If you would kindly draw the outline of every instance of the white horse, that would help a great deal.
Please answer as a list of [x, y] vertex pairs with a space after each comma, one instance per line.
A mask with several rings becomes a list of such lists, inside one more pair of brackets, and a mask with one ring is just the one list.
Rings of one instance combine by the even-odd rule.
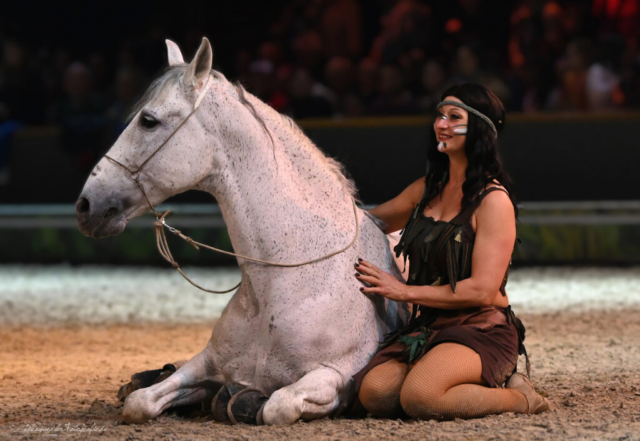
[[[352, 202], [354, 186], [343, 174], [340, 165], [317, 149], [293, 122], [211, 69], [213, 54], [208, 40], [204, 38], [193, 61], [187, 66], [177, 45], [167, 39], [169, 69], [150, 86], [130, 124], [108, 152], [109, 157], [133, 170], [145, 163], [138, 177], [153, 207], [171, 196], [194, 188], [211, 193], [220, 205], [235, 252], [256, 258], [286, 263], [306, 261], [345, 247], [354, 236], [356, 227]], [[346, 251], [323, 261], [295, 268], [280, 268], [238, 259], [242, 274], [242, 284], [218, 320], [206, 347], [165, 381], [133, 392], [125, 401], [123, 416], [126, 422], [139, 423], [152, 419], [169, 407], [200, 402], [210, 397], [226, 382], [259, 389], [269, 398], [261, 412], [265, 424], [290, 424], [301, 418], [308, 420], [328, 416], [350, 400], [351, 377], [369, 362], [384, 334], [397, 328], [405, 317], [405, 308], [380, 296], [369, 297], [359, 292], [360, 283], [354, 276], [354, 264], [359, 256], [400, 277], [385, 234], [368, 215], [357, 209], [361, 230], [357, 242]], [[90, 174], [76, 206], [81, 232], [95, 238], [121, 233], [129, 220], [149, 210], [144, 195], [126, 170], [104, 157]], [[187, 118], [198, 98], [202, 99], [200, 107], [171, 138], [171, 133]], [[170, 136], [170, 140], [146, 164], [145, 160]]]

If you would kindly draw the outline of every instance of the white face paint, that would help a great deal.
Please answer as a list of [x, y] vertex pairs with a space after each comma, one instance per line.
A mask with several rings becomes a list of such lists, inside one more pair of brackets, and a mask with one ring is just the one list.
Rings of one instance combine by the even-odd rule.
[[440, 142], [439, 143], [437, 147], [438, 151], [442, 152], [443, 151], [447, 148], [446, 145], [446, 143]]
[[457, 125], [459, 126], [454, 126], [453, 130], [454, 134], [459, 135], [466, 135], [467, 133], [467, 125]]

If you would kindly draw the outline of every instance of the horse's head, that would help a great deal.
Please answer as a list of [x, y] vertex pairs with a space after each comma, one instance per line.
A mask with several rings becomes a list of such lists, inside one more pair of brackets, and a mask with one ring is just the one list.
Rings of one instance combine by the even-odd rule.
[[202, 112], [193, 112], [195, 103], [211, 94], [221, 100], [221, 90], [234, 87], [217, 72], [211, 80], [212, 50], [208, 40], [204, 38], [191, 64], [186, 64], [177, 45], [167, 39], [168, 57], [170, 69], [152, 84], [139, 104], [134, 117], [109, 151], [106, 157], [101, 159], [89, 177], [76, 204], [80, 232], [88, 236], [104, 237], [121, 233], [130, 219], [146, 212], [149, 208], [145, 196], [135, 180], [137, 176], [151, 204], [155, 206], [173, 195], [186, 191], [208, 177], [215, 161], [214, 153], [217, 149], [217, 137], [207, 137], [208, 133], [216, 131], [211, 122], [206, 120]]

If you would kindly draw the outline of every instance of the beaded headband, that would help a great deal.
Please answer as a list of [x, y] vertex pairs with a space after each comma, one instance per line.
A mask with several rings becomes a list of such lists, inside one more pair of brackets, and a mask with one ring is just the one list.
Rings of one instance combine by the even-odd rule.
[[447, 105], [453, 105], [463, 109], [475, 115], [480, 118], [487, 123], [490, 127], [495, 137], [497, 138], [497, 130], [493, 122], [485, 115], [475, 109], [470, 107], [463, 103], [458, 101], [447, 100], [440, 102], [437, 106], [438, 111], [442, 106]]

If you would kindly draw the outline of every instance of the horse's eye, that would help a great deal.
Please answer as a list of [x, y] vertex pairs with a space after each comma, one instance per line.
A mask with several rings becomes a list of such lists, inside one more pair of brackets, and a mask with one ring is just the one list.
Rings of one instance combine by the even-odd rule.
[[142, 115], [140, 119], [140, 123], [144, 128], [148, 129], [152, 129], [158, 125], [159, 121], [149, 115]]

